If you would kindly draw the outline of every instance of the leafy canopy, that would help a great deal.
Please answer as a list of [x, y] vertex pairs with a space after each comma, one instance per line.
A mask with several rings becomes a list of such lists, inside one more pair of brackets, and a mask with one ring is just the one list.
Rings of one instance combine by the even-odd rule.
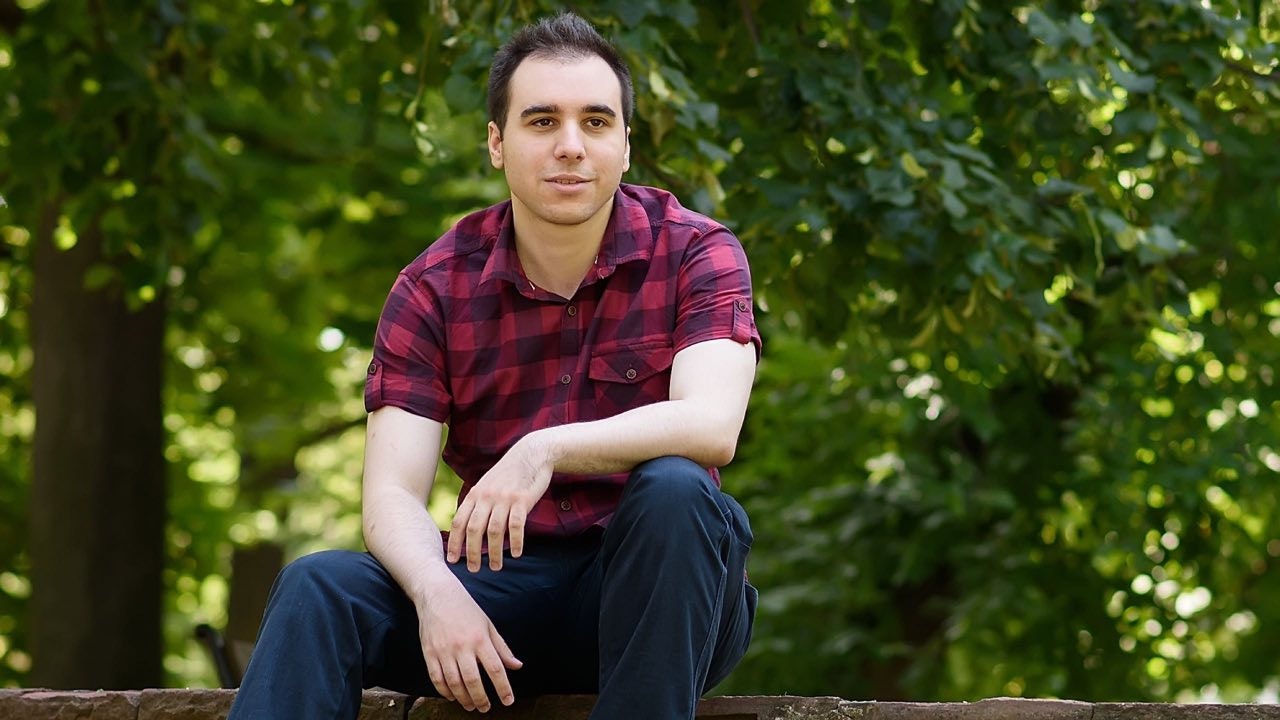
[[[766, 350], [741, 449], [725, 480], [751, 511], [757, 532], [751, 579], [764, 590], [753, 649], [725, 690], [922, 699], [1053, 694], [1091, 699], [1248, 698], [1277, 677], [1276, 499], [1280, 280], [1274, 228], [1280, 225], [1276, 3], [1152, 0], [1007, 5], [967, 1], [671, 3], [614, 1], [579, 8], [620, 44], [638, 81], [631, 181], [658, 183], [734, 227], [751, 256]], [[113, 259], [85, 280], [120, 284], [140, 303], [170, 294], [166, 412], [172, 480], [167, 667], [175, 684], [211, 679], [206, 661], [187, 636], [193, 620], [223, 621], [229, 543], [285, 541], [294, 552], [359, 541], [360, 386], [374, 321], [394, 273], [461, 214], [505, 195], [483, 157], [482, 83], [492, 51], [516, 26], [556, 8], [552, 2], [170, 3], [138, 8], [27, 0], [0, 40], [0, 183], [7, 198], [0, 263], [0, 555], [0, 678], [17, 683], [25, 673], [22, 520], [33, 413], [29, 397], [30, 235], [44, 218], [66, 245], [98, 218]], [[449, 480], [432, 508], [447, 514]]]

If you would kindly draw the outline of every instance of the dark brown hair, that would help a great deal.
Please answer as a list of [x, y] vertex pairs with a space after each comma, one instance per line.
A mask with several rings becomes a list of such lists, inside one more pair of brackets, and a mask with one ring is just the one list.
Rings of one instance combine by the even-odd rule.
[[634, 91], [630, 71], [614, 46], [604, 39], [590, 23], [572, 12], [566, 11], [519, 30], [495, 55], [489, 75], [487, 104], [490, 119], [502, 130], [509, 110], [511, 77], [521, 62], [530, 57], [565, 59], [576, 59], [598, 56], [608, 64], [618, 78], [621, 90], [622, 116], [626, 125], [630, 126], [634, 105]]

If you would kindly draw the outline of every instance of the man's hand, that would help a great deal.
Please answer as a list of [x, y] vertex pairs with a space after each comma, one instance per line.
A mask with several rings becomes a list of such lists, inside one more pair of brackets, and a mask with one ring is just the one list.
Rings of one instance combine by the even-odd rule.
[[450, 575], [447, 580], [437, 584], [428, 599], [418, 605], [420, 641], [430, 681], [442, 697], [459, 703], [467, 710], [489, 711], [490, 703], [481, 680], [481, 668], [488, 675], [502, 704], [510, 706], [514, 701], [514, 696], [506, 671], [518, 669], [522, 666], [490, 620], [456, 579]]
[[520, 440], [477, 482], [457, 509], [451, 528], [446, 559], [451, 563], [459, 561], [465, 541], [468, 570], [478, 572], [481, 566], [482, 538], [487, 537], [491, 570], [501, 570], [505, 536], [509, 534], [512, 557], [520, 557], [523, 551], [525, 522], [529, 512], [547, 490], [553, 471], [549, 447], [534, 441], [532, 434]]

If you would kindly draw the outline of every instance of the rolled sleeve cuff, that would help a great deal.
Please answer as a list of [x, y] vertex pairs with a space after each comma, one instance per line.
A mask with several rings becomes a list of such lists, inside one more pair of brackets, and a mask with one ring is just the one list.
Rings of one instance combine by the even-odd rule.
[[762, 350], [762, 341], [755, 322], [751, 297], [744, 295], [731, 297], [729, 303], [723, 303], [707, 312], [701, 313], [695, 327], [679, 336], [674, 349], [677, 352], [695, 344], [712, 340], [731, 339], [741, 344], [752, 344], [755, 349], [757, 362], [760, 358]]
[[364, 404], [366, 412], [372, 412], [384, 406], [394, 406], [416, 415], [443, 423], [447, 422], [450, 412], [448, 404], [435, 399], [440, 394], [425, 388], [415, 388], [413, 383], [403, 376], [389, 375], [384, 362], [375, 357], [368, 367], [364, 390]]

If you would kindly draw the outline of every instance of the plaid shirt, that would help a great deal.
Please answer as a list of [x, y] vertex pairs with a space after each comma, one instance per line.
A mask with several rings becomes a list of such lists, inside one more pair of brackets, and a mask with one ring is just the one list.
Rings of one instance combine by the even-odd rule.
[[[460, 500], [518, 439], [536, 429], [606, 418], [636, 407], [669, 399], [670, 372], [674, 353], [699, 342], [727, 338], [761, 347], [753, 316], [749, 268], [739, 241], [722, 225], [684, 208], [666, 191], [623, 184], [616, 193], [612, 215], [595, 262], [573, 297], [568, 300], [536, 287], [525, 276], [516, 253], [509, 201], [465, 217], [399, 274], [381, 315], [364, 392], [367, 411], [390, 405], [450, 425], [442, 458], [464, 481]], [[555, 473], [548, 490], [527, 516], [527, 536], [570, 536], [609, 523], [628, 475], [588, 476]], [[718, 484], [717, 470], [708, 471]]]

